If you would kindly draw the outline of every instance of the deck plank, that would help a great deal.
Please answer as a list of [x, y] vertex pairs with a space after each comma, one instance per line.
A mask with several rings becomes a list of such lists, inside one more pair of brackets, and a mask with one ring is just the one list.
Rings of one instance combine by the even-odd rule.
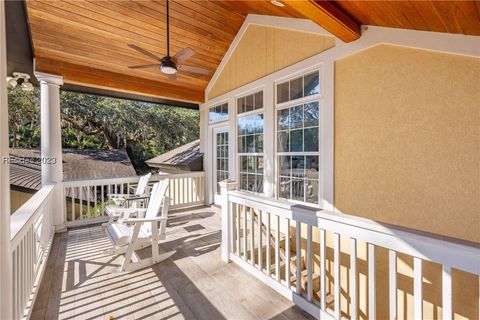
[[[219, 210], [210, 206], [171, 212], [167, 229], [167, 240], [160, 245], [161, 251], [176, 250], [175, 254], [162, 263], [131, 273], [119, 273], [114, 270], [119, 267], [123, 256], [103, 256], [103, 251], [110, 243], [101, 226], [97, 225], [80, 228], [71, 229], [66, 233], [56, 235], [47, 267], [32, 314], [32, 319], [82, 319], [171, 319], [276, 319], [280, 320], [312, 318], [296, 307], [289, 301], [247, 273], [234, 263], [226, 264], [220, 260], [221, 224]], [[151, 253], [145, 249], [138, 254], [146, 257]]]

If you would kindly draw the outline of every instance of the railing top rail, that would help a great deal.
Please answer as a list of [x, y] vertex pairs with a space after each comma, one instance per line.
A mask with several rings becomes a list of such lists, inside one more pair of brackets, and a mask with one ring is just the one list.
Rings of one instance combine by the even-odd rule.
[[10, 224], [11, 240], [12, 244], [15, 244], [17, 240], [21, 239], [23, 235], [23, 231], [28, 229], [26, 228], [32, 223], [36, 215], [51, 195], [56, 187], [56, 184], [50, 184], [44, 186], [38, 191], [18, 209], [10, 216]]
[[[63, 186], [66, 187], [89, 186], [102, 185], [112, 184], [127, 183], [133, 183], [138, 182], [140, 176], [134, 176], [130, 177], [125, 177], [107, 178], [89, 179], [75, 180], [71, 180], [63, 181]], [[156, 181], [167, 178], [181, 178], [196, 177], [200, 177], [204, 176], [204, 171], [199, 171], [197, 172], [192, 172], [177, 174], [165, 174], [153, 175], [150, 179], [150, 181]]]
[[480, 274], [480, 245], [419, 231], [381, 223], [364, 218], [292, 203], [287, 201], [274, 199], [239, 191], [229, 191], [229, 200], [247, 206], [283, 216], [287, 218], [314, 226], [370, 243], [427, 260], [443, 264], [472, 273]]

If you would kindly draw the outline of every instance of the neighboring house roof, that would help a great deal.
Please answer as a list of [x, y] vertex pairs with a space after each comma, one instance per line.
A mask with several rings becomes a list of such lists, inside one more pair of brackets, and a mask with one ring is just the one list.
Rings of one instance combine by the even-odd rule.
[[203, 170], [203, 153], [200, 152], [200, 140], [198, 139], [191, 142], [146, 161], [147, 165], [151, 167], [155, 167], [159, 168], [163, 166], [167, 166], [183, 168], [187, 168], [193, 171], [199, 171]]
[[[84, 149], [63, 149], [63, 180], [74, 180], [107, 178], [136, 176], [136, 173], [126, 152], [122, 150]], [[37, 190], [41, 189], [41, 173], [40, 150], [36, 149], [11, 148], [9, 152], [11, 158], [10, 169], [10, 184], [14, 186], [28, 189]]]

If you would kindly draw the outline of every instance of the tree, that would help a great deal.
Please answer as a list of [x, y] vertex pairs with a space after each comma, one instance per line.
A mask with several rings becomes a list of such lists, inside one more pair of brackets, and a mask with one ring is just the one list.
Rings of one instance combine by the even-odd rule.
[[[61, 91], [62, 141], [63, 147], [74, 148], [89, 148], [122, 149], [127, 151], [136, 169], [140, 171], [146, 167], [145, 160], [194, 140], [199, 136], [199, 111], [168, 106], [75, 93]], [[27, 92], [16, 89], [9, 89], [9, 111], [11, 146], [34, 148], [39, 148], [39, 91]], [[25, 131], [28, 127], [34, 132]]]

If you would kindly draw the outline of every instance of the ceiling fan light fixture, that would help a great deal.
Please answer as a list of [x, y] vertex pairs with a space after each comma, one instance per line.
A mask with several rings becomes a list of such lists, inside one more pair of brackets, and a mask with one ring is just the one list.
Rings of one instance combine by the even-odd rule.
[[175, 64], [171, 59], [169, 56], [167, 56], [163, 58], [161, 62], [160, 68], [163, 73], [171, 75], [171, 74], [175, 74], [177, 71], [176, 65]]
[[282, 7], [286, 6], [281, 2], [276, 0], [272, 0], [270, 1], [271, 3], [272, 4], [278, 7]]

